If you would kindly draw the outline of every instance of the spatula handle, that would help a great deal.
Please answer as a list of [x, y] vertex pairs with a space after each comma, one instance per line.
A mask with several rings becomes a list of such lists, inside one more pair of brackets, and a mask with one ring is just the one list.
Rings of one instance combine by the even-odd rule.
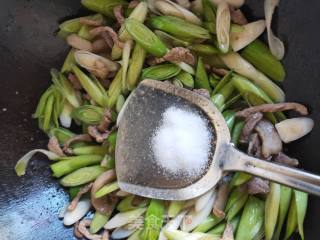
[[319, 196], [320, 196], [320, 176], [313, 174], [300, 170], [293, 168], [287, 167], [276, 163], [272, 163], [268, 161], [261, 160], [250, 156], [236, 149], [230, 144], [225, 147], [224, 156], [220, 163], [220, 167], [225, 171], [239, 171], [244, 172], [264, 178], [272, 181], [277, 182], [302, 191]]

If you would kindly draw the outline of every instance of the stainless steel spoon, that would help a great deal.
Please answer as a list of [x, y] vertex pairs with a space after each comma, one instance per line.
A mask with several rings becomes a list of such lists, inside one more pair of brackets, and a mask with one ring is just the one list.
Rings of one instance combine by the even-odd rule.
[[[213, 188], [227, 171], [242, 171], [310, 193], [320, 196], [320, 177], [316, 175], [292, 168], [251, 157], [237, 150], [230, 142], [230, 134], [224, 118], [217, 108], [207, 99], [191, 91], [163, 82], [151, 80], [143, 80], [131, 94], [118, 117], [118, 135], [115, 155], [117, 178], [121, 189], [127, 192], [151, 198], [170, 200], [184, 200], [194, 198]], [[174, 174], [167, 172], [157, 165], [151, 146], [151, 139], [156, 129], [161, 122], [161, 115], [169, 106], [174, 106], [187, 109], [195, 112], [208, 120], [208, 127], [212, 132], [212, 154], [207, 163], [207, 167], [199, 176], [187, 177], [183, 174]]]

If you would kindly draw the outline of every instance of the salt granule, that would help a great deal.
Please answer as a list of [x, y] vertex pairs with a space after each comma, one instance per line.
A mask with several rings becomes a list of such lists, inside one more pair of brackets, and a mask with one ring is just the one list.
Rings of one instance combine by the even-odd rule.
[[186, 175], [192, 176], [201, 174], [206, 167], [211, 149], [211, 133], [208, 129], [206, 121], [199, 115], [190, 111], [185, 110], [174, 107], [169, 107], [163, 114], [162, 123], [155, 133], [152, 139], [152, 148], [158, 165], [164, 169], [174, 174], [177, 173], [182, 173]]

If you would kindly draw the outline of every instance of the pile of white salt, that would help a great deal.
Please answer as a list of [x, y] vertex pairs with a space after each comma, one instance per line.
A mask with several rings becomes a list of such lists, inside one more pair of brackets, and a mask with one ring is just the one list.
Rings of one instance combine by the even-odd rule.
[[211, 149], [211, 133], [207, 125], [207, 120], [203, 118], [197, 113], [174, 107], [168, 107], [162, 116], [162, 121], [160, 126], [155, 133], [152, 140], [152, 148], [157, 164], [165, 170], [175, 174], [181, 173], [188, 176], [193, 176], [200, 175], [206, 167], [209, 157]]

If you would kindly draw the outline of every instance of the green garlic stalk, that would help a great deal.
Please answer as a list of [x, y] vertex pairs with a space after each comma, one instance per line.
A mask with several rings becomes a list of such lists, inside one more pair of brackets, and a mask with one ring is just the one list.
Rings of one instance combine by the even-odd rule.
[[50, 166], [53, 173], [53, 176], [58, 177], [60, 177], [67, 174], [72, 172], [80, 168], [99, 163], [103, 158], [103, 156], [99, 155], [81, 155], [79, 156], [65, 157], [61, 158], [59, 162], [55, 163]]
[[144, 225], [144, 228], [141, 234], [140, 233], [141, 240], [157, 240], [160, 233], [160, 231], [162, 227], [164, 219], [164, 212], [165, 210], [163, 201], [159, 200], [152, 199], [146, 213]]
[[209, 91], [210, 94], [212, 91], [209, 81], [208, 76], [205, 69], [204, 64], [201, 57], [199, 57], [196, 71], [195, 80], [194, 84], [195, 88], [203, 88]]
[[106, 168], [102, 167], [99, 165], [94, 165], [96, 166], [84, 167], [74, 171], [71, 173], [65, 176], [60, 180], [60, 184], [65, 187], [70, 187], [79, 186], [93, 181], [100, 175], [107, 170]]
[[72, 118], [83, 123], [91, 125], [95, 125], [100, 123], [103, 117], [104, 113], [104, 109], [100, 107], [91, 105], [83, 105], [73, 110], [75, 111], [72, 112]]

